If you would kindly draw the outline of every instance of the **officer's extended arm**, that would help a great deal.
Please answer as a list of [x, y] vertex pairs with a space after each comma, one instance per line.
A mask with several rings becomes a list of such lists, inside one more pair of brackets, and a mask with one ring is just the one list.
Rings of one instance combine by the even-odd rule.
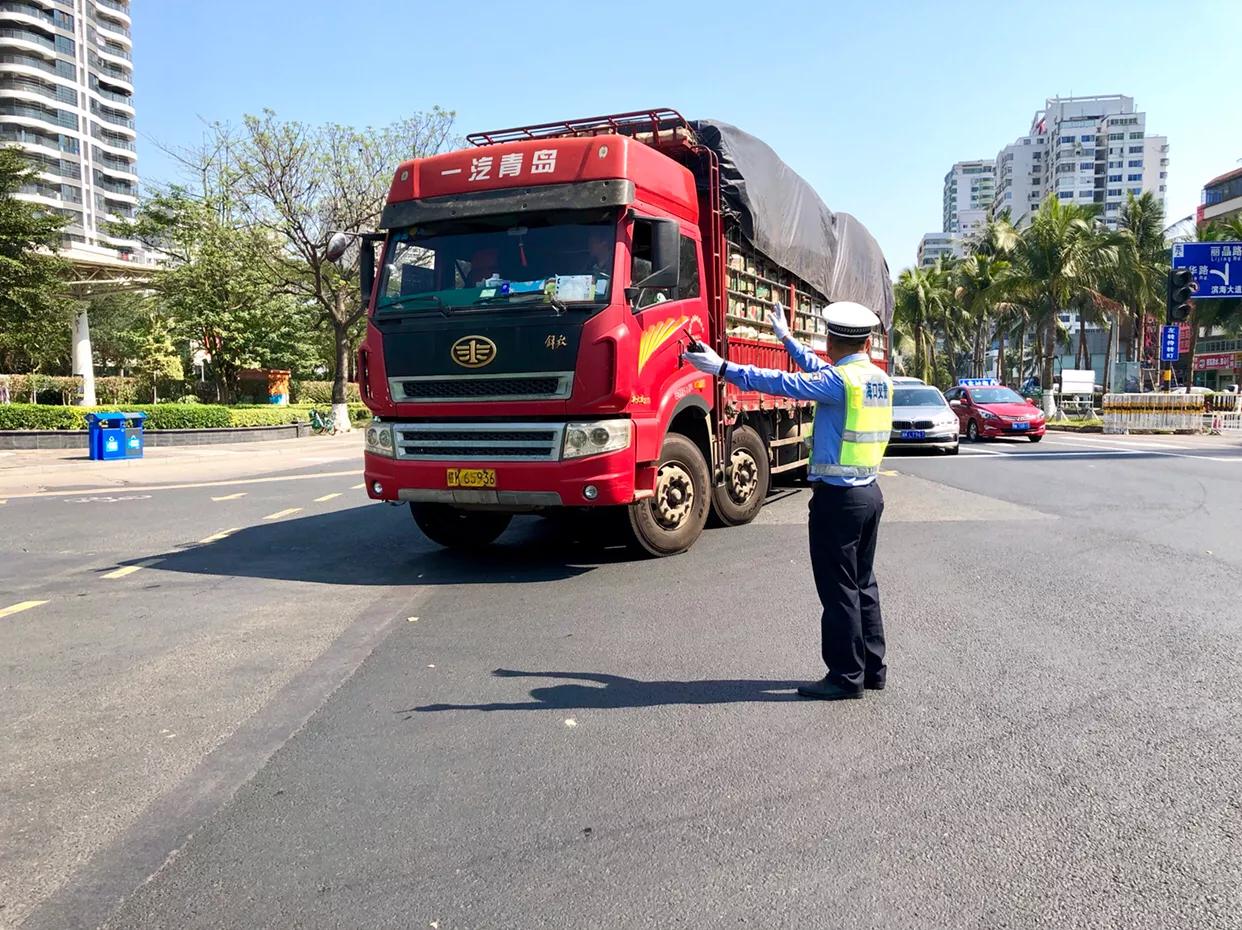
[[802, 374], [763, 369], [753, 366], [730, 363], [724, 365], [722, 375], [727, 381], [745, 390], [753, 390], [763, 393], [822, 403], [843, 403], [845, 398], [844, 382], [834, 368], [816, 357], [823, 365], [816, 371]]

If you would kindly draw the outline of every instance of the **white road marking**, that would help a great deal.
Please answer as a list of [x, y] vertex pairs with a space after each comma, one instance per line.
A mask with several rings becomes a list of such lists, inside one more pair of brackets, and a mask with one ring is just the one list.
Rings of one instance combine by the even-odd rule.
[[262, 518], [264, 521], [270, 521], [280, 519], [301, 512], [303, 508], [288, 508], [268, 515]]
[[164, 561], [162, 558], [154, 558], [145, 560], [132, 564], [121, 567], [111, 572], [104, 574], [102, 578], [111, 580], [123, 578], [135, 573], [143, 569], [160, 563]]
[[[357, 476], [357, 468], [349, 470], [298, 475], [289, 475], [258, 478], [225, 480], [205, 482], [126, 487], [122, 490], [130, 492], [159, 491], [233, 486], [328, 478]], [[17, 499], [56, 497], [96, 494], [108, 494], [121, 489], [105, 487], [101, 488], [53, 491], [11, 495], [8, 500]]]
[[239, 531], [238, 528], [231, 528], [211, 535], [199, 541], [200, 546], [220, 541]]
[[212, 497], [211, 500], [214, 502], [218, 502], [235, 500], [245, 496], [247, 492], [239, 492], [228, 495]]
[[0, 618], [5, 618], [13, 615], [42, 605], [49, 602], [45, 600], [32, 600], [18, 603], [5, 608], [0, 609]]
[[334, 493], [327, 494], [315, 499], [314, 502], [318, 503], [327, 502], [342, 495], [338, 492]]
[[351, 486], [351, 490], [365, 489], [365, 483], [360, 483], [353, 486]]

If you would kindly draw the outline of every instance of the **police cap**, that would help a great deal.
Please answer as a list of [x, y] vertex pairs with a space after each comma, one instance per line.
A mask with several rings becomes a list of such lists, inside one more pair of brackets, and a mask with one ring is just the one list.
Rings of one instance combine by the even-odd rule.
[[824, 312], [829, 334], [843, 339], [856, 340], [864, 339], [871, 334], [872, 330], [880, 325], [880, 320], [874, 312], [859, 303], [844, 301], [829, 305]]

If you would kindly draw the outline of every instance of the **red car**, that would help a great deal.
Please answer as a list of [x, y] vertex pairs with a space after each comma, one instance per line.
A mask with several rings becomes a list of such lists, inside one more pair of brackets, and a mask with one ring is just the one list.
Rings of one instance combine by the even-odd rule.
[[1044, 415], [1032, 401], [1025, 399], [1010, 388], [1002, 386], [991, 380], [977, 379], [968, 382], [963, 382], [945, 393], [945, 397], [958, 416], [962, 432], [973, 442], [986, 438], [1007, 437], [1025, 437], [1036, 443], [1044, 436], [1046, 428]]

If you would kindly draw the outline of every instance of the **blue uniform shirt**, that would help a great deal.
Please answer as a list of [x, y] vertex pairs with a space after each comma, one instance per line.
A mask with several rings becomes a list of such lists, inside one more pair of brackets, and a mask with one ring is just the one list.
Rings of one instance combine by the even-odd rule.
[[[755, 366], [727, 363], [724, 373], [725, 379], [743, 389], [802, 400], [816, 401], [816, 408], [812, 440], [812, 461], [818, 464], [838, 464], [846, 416], [846, 391], [844, 382], [833, 365], [823, 360], [810, 349], [791, 337], [785, 340], [785, 347], [804, 374], [762, 369]], [[875, 477], [815, 476], [811, 480], [839, 486], [862, 486], [875, 482]], [[841, 358], [838, 365], [869, 359], [865, 353], [857, 353]]]

